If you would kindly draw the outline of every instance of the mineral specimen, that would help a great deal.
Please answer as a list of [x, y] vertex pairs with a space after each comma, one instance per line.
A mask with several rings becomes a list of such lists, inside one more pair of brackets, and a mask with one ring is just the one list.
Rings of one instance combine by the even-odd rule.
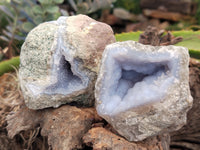
[[29, 33], [22, 47], [20, 57], [21, 65], [20, 63], [19, 76], [20, 82], [26, 105], [32, 109], [40, 109], [48, 107], [57, 107], [65, 103], [76, 102], [85, 105], [92, 105], [93, 101], [93, 95], [94, 83], [96, 79], [96, 73], [98, 69], [98, 65], [102, 55], [102, 53], [106, 45], [115, 42], [115, 38], [111, 27], [103, 23], [98, 22], [84, 15], [77, 15], [79, 16], [65, 17], [60, 17], [57, 21], [53, 21], [40, 24]]
[[98, 77], [95, 88], [96, 106], [98, 114], [107, 120], [119, 134], [123, 136], [130, 141], [139, 141], [151, 136], [170, 131], [180, 129], [186, 122], [186, 117], [187, 111], [192, 107], [192, 98], [190, 94], [188, 79], [189, 81], [189, 71], [188, 66], [189, 60], [188, 51], [185, 47], [169, 46], [153, 46], [145, 45], [132, 41], [127, 41], [125, 42], [118, 42], [107, 46], [104, 52]]

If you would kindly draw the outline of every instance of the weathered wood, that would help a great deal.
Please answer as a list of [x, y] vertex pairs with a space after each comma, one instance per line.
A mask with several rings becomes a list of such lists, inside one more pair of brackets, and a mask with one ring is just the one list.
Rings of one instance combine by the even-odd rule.
[[140, 3], [141, 7], [147, 9], [156, 9], [166, 11], [173, 12], [177, 12], [185, 14], [191, 14], [195, 13], [196, 9], [196, 7], [195, 2], [194, 4], [192, 0], [141, 0]]
[[92, 128], [83, 138], [83, 142], [87, 145], [91, 147], [93, 147], [94, 150], [108, 150], [106, 149], [113, 150], [156, 150], [169, 150], [169, 144], [170, 138], [168, 134], [163, 134], [165, 135], [153, 137], [141, 142], [129, 142], [123, 138], [109, 131], [102, 127], [95, 127], [97, 128]]
[[87, 131], [91, 128], [94, 121], [99, 119], [94, 108], [78, 108], [74, 106], [65, 105], [60, 107], [56, 109], [48, 108], [50, 109], [36, 110], [32, 110], [27, 107], [23, 104], [22, 104], [17, 112], [11, 114], [7, 116], [7, 122], [8, 124], [7, 129], [8, 133], [8, 137], [13, 138], [22, 131], [26, 131], [40, 127], [41, 129], [41, 135], [48, 138], [48, 142], [49, 146], [51, 146], [53, 150], [63, 150], [82, 149], [83, 147], [81, 139]]
[[143, 12], [145, 16], [156, 18], [161, 19], [169, 20], [173, 21], [188, 20], [192, 20], [192, 17], [188, 15], [184, 15], [180, 13], [174, 12], [169, 12], [160, 10], [144, 9]]
[[156, 27], [148, 26], [145, 31], [144, 33], [140, 34], [139, 43], [141, 43], [147, 45], [160, 46], [169, 45], [173, 45], [177, 43], [182, 41], [184, 39], [181, 37], [175, 37], [171, 34], [172, 33], [168, 31], [166, 35], [163, 36], [164, 30], [160, 30], [160, 32]]

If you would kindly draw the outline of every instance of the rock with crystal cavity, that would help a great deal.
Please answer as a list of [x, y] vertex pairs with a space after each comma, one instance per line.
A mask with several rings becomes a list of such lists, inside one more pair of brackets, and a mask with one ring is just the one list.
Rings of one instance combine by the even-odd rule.
[[186, 122], [186, 114], [192, 105], [192, 98], [190, 94], [188, 79], [189, 79], [189, 71], [188, 67], [189, 59], [188, 51], [185, 47], [171, 46], [153, 46], [145, 45], [132, 41], [128, 41], [124, 42], [118, 42], [107, 46], [104, 52], [98, 77], [95, 88], [96, 106], [98, 114], [107, 120], [114, 128], [121, 135], [130, 141], [140, 141], [148, 137], [162, 133], [180, 129]]
[[94, 84], [97, 75], [98, 65], [102, 55], [102, 53], [106, 45], [115, 42], [115, 38], [111, 27], [103, 23], [98, 22], [84, 15], [77, 15], [79, 16], [65, 17], [61, 17], [56, 21], [47, 22], [39, 25], [29, 33], [21, 49], [20, 60], [21, 61], [19, 73], [20, 82], [26, 105], [32, 109], [40, 109], [48, 107], [57, 107], [65, 103], [76, 102], [85, 105], [92, 105], [94, 98], [93, 94]]

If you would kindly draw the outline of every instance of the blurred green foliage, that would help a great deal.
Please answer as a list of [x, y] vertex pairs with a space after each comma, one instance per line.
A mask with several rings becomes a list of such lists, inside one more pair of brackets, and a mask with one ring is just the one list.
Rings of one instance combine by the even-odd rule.
[[197, 10], [196, 14], [197, 24], [199, 24], [200, 26], [200, 0], [196, 0], [197, 4]]
[[68, 0], [68, 2], [72, 8], [73, 8], [77, 15], [78, 14], [90, 14], [96, 12], [101, 9], [108, 8], [110, 8], [111, 7], [113, 2], [118, 1], [116, 0]]
[[63, 0], [1, 0], [0, 5], [0, 17], [1, 21], [0, 26], [1, 27], [0, 32], [0, 40], [6, 42], [9, 49], [8, 58], [11, 58], [14, 52], [16, 54], [17, 48], [18, 50], [17, 46], [22, 44], [28, 32], [33, 28], [39, 24], [43, 22], [57, 19], [61, 14], [58, 5], [63, 3], [65, 1]]
[[190, 22], [182, 21], [180, 22], [171, 23], [166, 29], [167, 30], [172, 31], [176, 30], [174, 31], [182, 30], [188, 28], [192, 25]]
[[14, 69], [19, 67], [20, 62], [19, 57], [13, 57], [12, 59], [8, 60], [7, 60], [0, 62], [0, 69], [1, 67], [0, 72], [0, 76], [7, 72], [14, 71]]
[[132, 13], [136, 14], [140, 14], [142, 12], [140, 6], [140, 0], [118, 0], [114, 3], [114, 7], [119, 8], [120, 7], [121, 8], [125, 8], [123, 9], [127, 10]]
[[[25, 38], [28, 32], [36, 26], [43, 22], [54, 20], [56, 20], [59, 16], [64, 15], [68, 15], [67, 11], [59, 8], [59, 5], [64, 3], [65, 2], [69, 3], [74, 10], [74, 14], [82, 13], [84, 14], [88, 14], [93, 13], [101, 9], [111, 7], [112, 3], [117, 0], [61, 0], [0, 0], [0, 20], [1, 18], [0, 27], [0, 41], [1, 47], [5, 47], [5, 43], [4, 45], [2, 45], [2, 41], [7, 44], [9, 51], [8, 56], [6, 57], [11, 58], [14, 50], [14, 55], [19, 54], [19, 50]], [[18, 51], [17, 53], [15, 52]]]
[[[45, 21], [54, 20], [58, 18], [61, 14], [60, 15], [59, 7], [56, 5], [63, 3], [64, 0], [38, 0], [38, 2], [35, 0], [4, 0], [4, 2], [1, 2], [0, 8], [1, 14], [4, 14], [4, 18], [7, 20], [8, 24], [6, 28], [3, 32], [5, 36], [4, 37], [4, 38], [1, 37], [3, 40], [12, 38], [13, 34], [17, 36], [14, 36], [15, 39], [19, 40], [23, 39], [23, 35], [24, 37], [28, 31], [29, 32], [32, 28], [41, 23]], [[22, 38], [19, 37], [21, 36]]]
[[[28, 32], [33, 28], [39, 24], [46, 21], [55, 20], [61, 15], [61, 10], [58, 5], [62, 4], [65, 0], [1, 0], [0, 3], [0, 19], [5, 21], [0, 23], [0, 26], [2, 30], [3, 35], [0, 36], [0, 39], [4, 41], [8, 42], [12, 39], [19, 40], [24, 40]], [[81, 13], [86, 14], [92, 13], [98, 10], [103, 8], [110, 7], [112, 3], [113, 2], [117, 0], [66, 0], [73, 8], [75, 10], [75, 14]], [[62, 10], [62, 15], [68, 15], [67, 11]]]

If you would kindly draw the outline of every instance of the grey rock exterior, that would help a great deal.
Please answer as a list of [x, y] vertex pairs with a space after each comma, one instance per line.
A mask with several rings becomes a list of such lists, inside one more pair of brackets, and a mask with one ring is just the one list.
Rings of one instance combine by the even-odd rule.
[[186, 122], [186, 115], [189, 109], [191, 108], [193, 100], [190, 94], [189, 83], [189, 58], [188, 51], [185, 47], [171, 46], [153, 46], [145, 45], [132, 41], [128, 41], [124, 42], [118, 42], [107, 46], [104, 52], [98, 77], [95, 88], [96, 108], [99, 115], [107, 120], [114, 128], [118, 133], [130, 141], [140, 141], [152, 136], [157, 135], [161, 133], [168, 132], [180, 129]]
[[19, 76], [21, 88], [23, 93], [26, 105], [32, 109], [40, 109], [48, 107], [56, 107], [66, 103], [75, 102], [87, 106], [93, 105], [94, 101], [93, 90], [97, 75], [98, 65], [102, 55], [102, 53], [106, 45], [115, 42], [115, 38], [111, 27], [103, 23], [98, 22], [84, 15], [76, 15], [78, 16], [66, 17], [60, 17], [57, 21], [53, 21], [40, 24], [29, 33], [22, 47], [20, 57], [20, 63]]

